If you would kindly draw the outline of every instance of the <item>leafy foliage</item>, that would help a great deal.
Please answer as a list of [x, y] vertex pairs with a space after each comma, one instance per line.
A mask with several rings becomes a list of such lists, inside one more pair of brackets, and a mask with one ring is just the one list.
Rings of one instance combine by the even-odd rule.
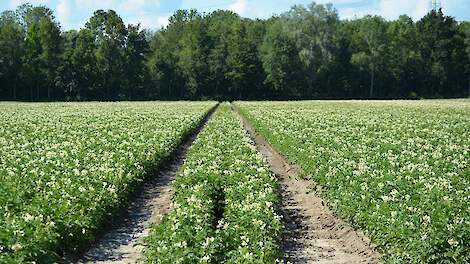
[[174, 193], [172, 211], [163, 218], [160, 224], [155, 226], [146, 242], [147, 246], [145, 253], [147, 262], [152, 263], [274, 263], [279, 255], [277, 242], [279, 238], [282, 226], [280, 216], [276, 213], [279, 200], [276, 179], [258, 153], [242, 127], [237, 115], [230, 108], [228, 104], [224, 104], [217, 111], [197, 139], [189, 151], [187, 159], [173, 184]]
[[394, 102], [335, 102], [237, 103], [256, 129], [293, 162], [301, 166], [307, 176], [317, 184], [317, 189], [340, 215], [358, 228], [365, 230], [382, 253], [387, 263], [468, 263], [470, 254], [469, 174], [470, 130], [470, 102], [463, 100], [437, 102], [433, 101], [413, 102], [398, 101]]
[[323, 98], [410, 98], [461, 97], [470, 96], [468, 27], [465, 22], [458, 23], [454, 18], [444, 15], [442, 11], [431, 11], [419, 21], [414, 22], [407, 15], [392, 22], [378, 16], [371, 16], [350, 20], [340, 20], [334, 6], [312, 3], [305, 6], [299, 5], [280, 15], [264, 20], [245, 19], [230, 11], [218, 10], [207, 14], [192, 10], [178, 10], [170, 17], [168, 26], [154, 32], [142, 29], [139, 25], [126, 25], [115, 11], [97, 10], [81, 30], [62, 32], [50, 8], [43, 6], [22, 5], [15, 11], [4, 11], [0, 18], [0, 100], [123, 100], [176, 99], [300, 99]]
[[110, 221], [119, 208], [144, 177], [169, 156], [185, 135], [195, 128], [203, 116], [214, 103], [139, 103], [99, 104], [95, 103], [79, 104], [20, 104], [4, 103], [0, 104], [1, 113], [0, 128], [0, 263], [53, 263], [59, 260], [59, 256], [81, 248], [93, 241], [95, 233]]

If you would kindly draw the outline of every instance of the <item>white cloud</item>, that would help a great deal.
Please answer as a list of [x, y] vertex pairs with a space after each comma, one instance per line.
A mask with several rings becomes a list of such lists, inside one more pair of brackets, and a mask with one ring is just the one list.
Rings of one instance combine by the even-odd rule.
[[398, 16], [403, 13], [403, 10], [410, 10], [414, 5], [413, 1], [405, 0], [397, 0], [393, 1], [385, 0], [381, 0], [379, 4], [380, 5], [380, 9], [379, 13], [384, 17], [388, 19], [394, 18]]
[[317, 2], [321, 3], [332, 2], [338, 10], [341, 18], [349, 19], [362, 17], [366, 15], [379, 15], [389, 20], [395, 20], [401, 15], [405, 14], [411, 17], [415, 20], [418, 20], [424, 16], [429, 10], [429, 0], [378, 0], [375, 4], [370, 2], [364, 4], [364, 1], [356, 0], [347, 0], [329, 1], [326, 0]]
[[[311, 0], [282, 0], [277, 1], [267, 0], [252, 1], [248, 0], [172, 0], [0, 0], [6, 2], [12, 9], [23, 3], [28, 2], [34, 5], [45, 5], [53, 8], [58, 19], [65, 29], [78, 28], [84, 25], [96, 9], [114, 9], [121, 16], [126, 23], [141, 23], [143, 27], [155, 29], [168, 25], [168, 18], [175, 9], [182, 8], [197, 8], [202, 12], [208, 12], [218, 9], [227, 9], [237, 13], [241, 16], [253, 18], [267, 18], [274, 14], [279, 14], [288, 10], [295, 3], [309, 4]], [[315, 0], [320, 4], [332, 3], [339, 13], [341, 18], [348, 18], [361, 17], [368, 14], [380, 15], [388, 19], [397, 19], [399, 15], [407, 14], [417, 21], [429, 11], [429, 0]], [[441, 0], [446, 14], [464, 13], [465, 6], [469, 6], [469, 0]]]
[[425, 15], [429, 10], [429, 0], [416, 0], [412, 1], [408, 0], [393, 0], [395, 1], [387, 0], [381, 0], [379, 6], [380, 6], [379, 13], [382, 16], [387, 19], [394, 19], [398, 18], [401, 14], [406, 14], [410, 16], [415, 20], [419, 19]]
[[115, 6], [121, 2], [118, 0], [75, 0], [75, 4], [77, 8], [82, 9], [90, 10], [103, 9], [108, 9]]
[[330, 3], [334, 5], [340, 5], [351, 4], [355, 4], [365, 2], [362, 0], [317, 0], [319, 1], [314, 1], [318, 4], [326, 4]]
[[[160, 27], [160, 25], [166, 25], [160, 19], [161, 14], [156, 13], [156, 9], [160, 6], [161, 0], [59, 0], [59, 3], [57, 7], [58, 18], [63, 24], [65, 28], [78, 28], [83, 26], [93, 13], [95, 11], [99, 9], [107, 10], [112, 9], [116, 11], [123, 19], [125, 23], [137, 24], [139, 23], [146, 28], [151, 28]], [[62, 6], [60, 6], [60, 1], [64, 2]], [[73, 10], [78, 11], [78, 13], [74, 13]]]
[[48, 4], [53, 1], [47, 0], [10, 0], [10, 6], [11, 8], [15, 8], [20, 5], [26, 3], [30, 3], [34, 5], [48, 5]]
[[371, 14], [374, 12], [369, 9], [365, 10], [367, 9], [348, 8], [343, 8], [338, 10], [340, 17], [344, 19], [351, 19], [363, 17], [369, 14]]
[[70, 1], [66, 0], [58, 0], [57, 9], [57, 17], [61, 23], [65, 23], [68, 24], [70, 20], [71, 10]]
[[157, 20], [157, 26], [158, 28], [162, 27], [166, 27], [169, 23], [169, 20], [170, 16], [168, 15], [169, 16], [159, 17]]
[[429, 5], [429, 1], [425, 0], [418, 0], [418, 3], [416, 4], [414, 12], [412, 13], [412, 17], [416, 20], [420, 19], [428, 13], [430, 8]]
[[245, 0], [237, 0], [232, 4], [230, 5], [228, 9], [240, 15], [240, 16], [244, 16], [246, 12], [247, 8], [247, 1]]
[[127, 22], [131, 24], [140, 24], [142, 28], [151, 29], [159, 29], [162, 27], [166, 27], [169, 23], [169, 21], [170, 15], [157, 16], [153, 14], [138, 13], [138, 14], [129, 19], [128, 20]]
[[120, 10], [134, 11], [138, 10], [142, 10], [151, 7], [157, 7], [161, 4], [159, 0], [125, 0], [123, 1], [122, 1], [118, 8]]

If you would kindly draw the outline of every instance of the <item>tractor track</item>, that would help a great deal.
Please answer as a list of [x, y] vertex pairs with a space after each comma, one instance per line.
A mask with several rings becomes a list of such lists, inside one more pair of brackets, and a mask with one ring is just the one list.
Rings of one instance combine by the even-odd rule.
[[171, 183], [186, 159], [187, 152], [199, 134], [205, 126], [218, 106], [218, 104], [209, 111], [195, 130], [187, 136], [166, 162], [157, 170], [153, 176], [146, 180], [135, 194], [133, 194], [128, 206], [121, 211], [121, 213], [105, 233], [97, 239], [97, 241], [80, 257], [71, 258], [64, 260], [64, 263], [137, 263], [141, 261], [143, 250], [143, 240], [149, 233], [151, 224], [158, 224], [161, 220], [163, 216], [171, 210], [171, 201], [172, 193], [171, 188]]
[[244, 127], [254, 142], [259, 152], [268, 162], [272, 170], [276, 175], [280, 184], [279, 192], [282, 199], [280, 211], [285, 228], [281, 240], [280, 248], [283, 253], [283, 263], [322, 263], [326, 264], [355, 263], [380, 263], [378, 254], [375, 250], [368, 237], [361, 232], [356, 230], [339, 218], [326, 206], [324, 202], [310, 187], [312, 183], [308, 180], [302, 179], [298, 168], [292, 165], [279, 153], [260, 135], [256, 131], [236, 108], [233, 109], [238, 112]]

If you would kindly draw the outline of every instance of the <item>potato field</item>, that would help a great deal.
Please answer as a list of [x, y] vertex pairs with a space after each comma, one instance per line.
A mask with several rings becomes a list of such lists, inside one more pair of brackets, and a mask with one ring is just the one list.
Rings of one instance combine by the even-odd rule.
[[0, 263], [21, 263], [34, 261], [38, 263], [51, 263], [58, 260], [60, 253], [77, 250], [92, 241], [96, 232], [111, 220], [119, 206], [150, 171], [171, 154], [172, 150], [180, 143], [184, 135], [196, 127], [205, 114], [216, 103], [131, 103], [31, 104], [1, 103], [0, 111]]
[[291, 161], [301, 166], [305, 174], [316, 185], [316, 189], [341, 216], [355, 226], [367, 232], [388, 263], [469, 263], [470, 257], [470, 101], [453, 101], [339, 102], [314, 101], [310, 102], [290, 102], [236, 103], [261, 134]]
[[152, 263], [254, 263], [274, 263], [278, 255], [277, 241], [279, 237], [282, 225], [277, 210], [278, 200], [276, 179], [259, 155], [241, 126], [238, 117], [225, 103], [219, 109], [201, 133], [189, 152], [188, 158], [174, 184], [174, 210], [165, 217], [160, 225], [155, 226], [147, 242], [150, 248], [147, 252], [147, 260]]
[[[0, 103], [0, 263], [95, 263], [119, 261], [149, 263], [272, 263], [333, 261], [335, 257], [353, 254], [347, 263], [470, 263], [470, 100], [427, 100], [421, 101], [310, 101], [288, 102], [160, 102], [88, 103]], [[131, 255], [117, 253], [110, 258], [109, 252], [120, 250], [118, 245], [108, 246], [99, 261], [86, 260], [83, 255], [91, 249], [121, 222], [120, 228], [134, 228], [120, 219], [150, 179], [158, 182], [159, 173], [170, 168], [177, 171], [174, 177], [162, 184], [171, 196], [168, 200], [156, 200], [163, 192], [154, 192], [148, 203], [161, 203], [165, 210], [148, 214], [151, 224], [143, 227], [144, 239], [124, 242], [140, 248]], [[310, 200], [320, 200], [324, 207], [316, 218], [334, 219], [332, 225], [314, 223], [305, 207]], [[367, 251], [349, 252], [337, 245], [347, 244], [351, 235], [362, 238]], [[302, 182], [308, 189], [300, 199], [286, 194], [288, 187], [293, 188], [292, 181]], [[342, 220], [353, 231], [343, 235], [320, 234], [326, 229], [335, 229]], [[275, 169], [272, 157], [277, 155], [286, 161], [276, 164], [286, 172], [283, 178]], [[303, 238], [304, 244], [285, 242], [295, 235]], [[295, 262], [289, 256], [294, 252], [300, 252]], [[260, 138], [265, 140], [265, 152], [261, 151]], [[128, 209], [125, 214], [142, 214]]]

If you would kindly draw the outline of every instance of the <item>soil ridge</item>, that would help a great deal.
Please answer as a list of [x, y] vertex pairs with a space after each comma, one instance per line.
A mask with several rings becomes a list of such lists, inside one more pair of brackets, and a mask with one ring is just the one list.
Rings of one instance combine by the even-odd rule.
[[156, 223], [158, 224], [163, 216], [171, 210], [171, 183], [179, 170], [184, 163], [188, 151], [199, 134], [205, 126], [218, 106], [218, 104], [206, 113], [202, 120], [194, 130], [186, 135], [182, 142], [169, 157], [167, 160], [162, 162], [155, 171], [152, 176], [145, 180], [143, 184], [133, 194], [127, 207], [122, 210], [116, 221], [111, 224], [109, 229], [105, 231], [89, 249], [80, 257], [66, 259], [63, 263], [136, 263], [140, 261], [144, 247], [143, 240], [149, 233], [150, 225]]
[[254, 142], [259, 152], [268, 162], [272, 170], [276, 174], [280, 185], [279, 192], [282, 199], [280, 210], [285, 228], [281, 241], [280, 247], [283, 254], [283, 262], [291, 263], [380, 263], [380, 256], [376, 251], [370, 240], [363, 232], [355, 230], [348, 224], [338, 217], [327, 207], [325, 202], [310, 187], [313, 182], [299, 177], [304, 173], [297, 167], [292, 165], [263, 137], [259, 135], [237, 108], [233, 108], [240, 116], [243, 125]]

